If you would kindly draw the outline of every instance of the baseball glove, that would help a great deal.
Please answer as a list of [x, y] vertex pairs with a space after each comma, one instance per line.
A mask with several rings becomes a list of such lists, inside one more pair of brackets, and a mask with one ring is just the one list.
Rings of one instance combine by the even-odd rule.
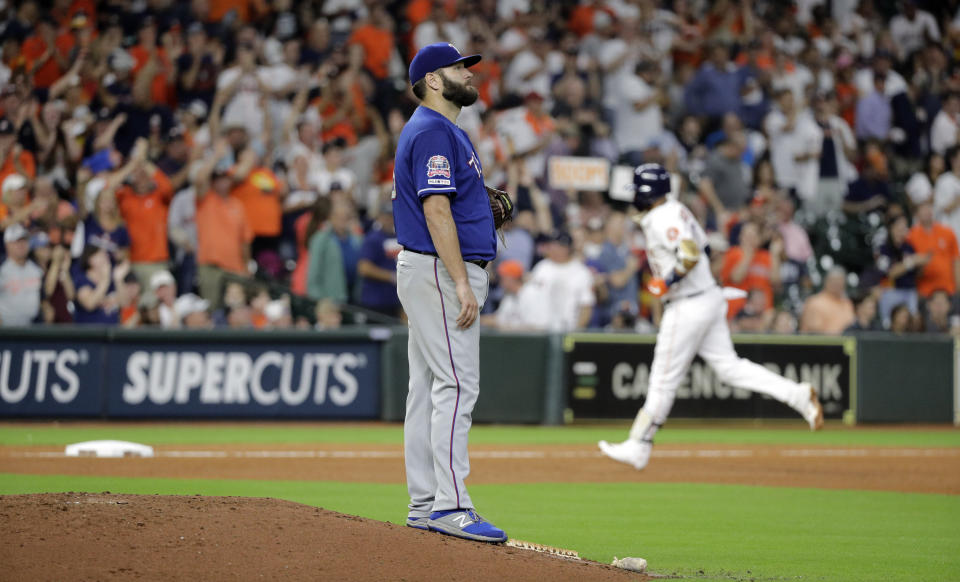
[[513, 214], [513, 203], [507, 192], [496, 189], [489, 186], [485, 186], [489, 199], [490, 204], [494, 219], [495, 229], [499, 230], [505, 222], [512, 220]]

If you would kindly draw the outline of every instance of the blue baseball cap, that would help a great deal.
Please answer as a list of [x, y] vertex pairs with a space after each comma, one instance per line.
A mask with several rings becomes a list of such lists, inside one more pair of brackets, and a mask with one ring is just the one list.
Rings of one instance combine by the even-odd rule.
[[428, 45], [420, 49], [411, 61], [409, 68], [409, 76], [411, 85], [424, 78], [427, 73], [462, 62], [465, 67], [470, 67], [481, 60], [481, 55], [462, 56], [460, 52], [453, 44], [440, 42]]

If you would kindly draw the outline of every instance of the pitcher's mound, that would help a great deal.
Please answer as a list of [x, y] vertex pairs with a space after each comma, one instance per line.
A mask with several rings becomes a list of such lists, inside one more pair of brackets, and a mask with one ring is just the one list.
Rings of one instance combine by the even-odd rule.
[[618, 580], [646, 581], [651, 578], [589, 561], [575, 561], [514, 548], [466, 541], [281, 500], [261, 498], [117, 495], [106, 493], [61, 493], [51, 494], [0, 496], [0, 531], [4, 532], [0, 552], [4, 579], [17, 580], [350, 580], [483, 580], [574, 580], [578, 582]]

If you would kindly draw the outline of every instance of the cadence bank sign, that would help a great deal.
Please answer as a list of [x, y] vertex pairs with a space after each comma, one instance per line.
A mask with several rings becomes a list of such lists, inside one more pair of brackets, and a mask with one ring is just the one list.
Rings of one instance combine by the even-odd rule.
[[263, 346], [259, 344], [172, 344], [159, 342], [151, 344], [128, 344], [98, 343], [79, 350], [62, 345], [13, 347], [0, 350], [0, 413], [5, 416], [38, 415], [62, 416], [104, 415], [116, 417], [252, 417], [375, 418], [379, 416], [380, 384], [379, 346], [374, 343], [354, 342]]

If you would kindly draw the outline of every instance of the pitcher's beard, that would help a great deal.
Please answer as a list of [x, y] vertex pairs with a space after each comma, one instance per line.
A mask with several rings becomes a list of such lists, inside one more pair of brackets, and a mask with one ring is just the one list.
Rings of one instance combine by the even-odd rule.
[[447, 100], [462, 108], [469, 106], [475, 103], [479, 96], [478, 90], [471, 86], [464, 84], [458, 84], [448, 79], [444, 73], [440, 70], [440, 75], [443, 81], [443, 87], [442, 96]]

